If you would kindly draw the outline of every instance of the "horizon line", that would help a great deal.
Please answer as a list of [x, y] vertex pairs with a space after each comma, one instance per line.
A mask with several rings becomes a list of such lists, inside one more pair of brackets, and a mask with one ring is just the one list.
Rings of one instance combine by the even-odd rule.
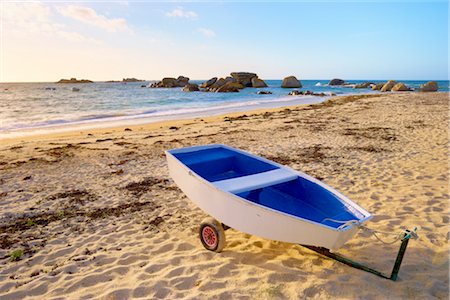
[[[345, 79], [337, 77], [334, 77], [330, 79], [319, 79], [315, 78], [309, 79], [306, 78], [302, 79], [298, 79], [299, 81], [306, 80], [314, 80], [323, 81], [327, 80], [329, 81], [333, 79], [341, 79], [345, 81], [385, 81], [389, 80], [402, 81], [450, 81], [450, 78], [444, 79], [386, 79], [366, 79], [368, 78], [360, 79]], [[84, 78], [78, 79], [76, 80], [87, 80], [94, 81], [91, 83], [123, 83], [122, 79], [129, 78], [133, 77], [126, 77], [116, 80], [112, 79], [106, 80], [92, 80]], [[10, 81], [6, 82], [0, 81], [0, 84], [28, 83], [51, 83], [55, 84], [59, 82], [55, 81]], [[163, 79], [142, 79], [134, 78], [140, 81], [135, 82], [156, 81], [160, 81]], [[195, 79], [189, 78], [189, 81], [206, 81], [212, 78], [206, 79]], [[271, 78], [272, 79], [262, 79], [266, 81], [275, 80], [283, 80], [283, 78], [279, 78], [275, 79]], [[62, 84], [79, 84], [77, 83], [59, 83]], [[170, 77], [175, 79], [177, 77]], [[165, 78], [169, 78], [169, 77], [162, 77]], [[64, 79], [66, 78], [61, 78]]]

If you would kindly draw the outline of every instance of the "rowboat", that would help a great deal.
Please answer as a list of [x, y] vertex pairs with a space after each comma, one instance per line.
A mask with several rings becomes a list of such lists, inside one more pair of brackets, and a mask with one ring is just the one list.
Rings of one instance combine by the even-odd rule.
[[258, 156], [222, 144], [212, 144], [167, 150], [166, 155], [170, 176], [189, 199], [214, 219], [203, 222], [200, 228], [200, 238], [204, 246], [209, 250], [220, 252], [225, 244], [224, 229], [231, 228], [267, 239], [333, 249], [338, 249], [358, 232], [358, 226], [369, 220], [372, 215], [340, 193], [322, 182], [306, 174]]
[[375, 234], [379, 232], [362, 225], [372, 218], [371, 214], [328, 185], [306, 174], [258, 156], [225, 145], [213, 144], [168, 150], [166, 154], [170, 176], [185, 194], [205, 212], [211, 216], [202, 221], [199, 228], [199, 239], [207, 250], [219, 252], [225, 247], [225, 230], [232, 228], [268, 239], [298, 244], [319, 254], [335, 260], [354, 268], [368, 272], [385, 279], [396, 281], [410, 239], [418, 239], [417, 228], [403, 230], [394, 241], [401, 240], [401, 242], [394, 265], [390, 274], [386, 274], [334, 252], [355, 235], [359, 228], [372, 233], [379, 241], [384, 242]]

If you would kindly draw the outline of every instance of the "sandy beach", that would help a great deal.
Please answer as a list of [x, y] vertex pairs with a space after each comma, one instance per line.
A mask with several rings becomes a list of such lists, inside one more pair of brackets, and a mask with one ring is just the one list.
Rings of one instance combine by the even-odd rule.
[[[4, 140], [0, 141], [0, 299], [129, 299], [134, 298], [207, 299], [449, 299], [449, 228], [448, 127], [449, 93], [397, 93], [335, 97], [323, 103], [143, 125], [79, 131]], [[338, 263], [299, 246], [259, 238], [231, 229], [227, 231], [227, 243], [222, 254], [210, 252], [202, 247], [197, 235], [198, 226], [206, 215], [186, 198], [169, 177], [164, 154], [166, 149], [211, 143], [227, 144], [267, 158], [314, 176], [343, 193], [375, 216], [367, 225], [374, 230], [397, 232], [418, 226], [419, 239], [410, 241], [397, 283]], [[338, 252], [387, 273], [391, 271], [399, 244], [386, 245], [360, 232]]]

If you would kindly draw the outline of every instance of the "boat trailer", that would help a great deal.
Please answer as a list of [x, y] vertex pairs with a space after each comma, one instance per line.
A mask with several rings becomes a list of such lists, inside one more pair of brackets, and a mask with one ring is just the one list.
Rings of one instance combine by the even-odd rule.
[[[396, 281], [410, 239], [417, 239], [418, 237], [416, 233], [417, 227], [412, 230], [405, 230], [403, 236], [399, 236], [401, 243], [393, 268], [390, 275], [387, 275], [363, 264], [359, 263], [336, 253], [332, 253], [328, 248], [307, 245], [299, 244], [301, 246], [327, 257], [354, 268], [368, 272], [385, 279]], [[212, 218], [206, 218], [202, 223], [199, 229], [199, 234], [200, 240], [206, 249], [215, 252], [221, 252], [225, 244], [225, 233], [230, 227]], [[380, 241], [384, 242], [378, 238]]]
[[401, 244], [398, 253], [392, 270], [390, 275], [388, 275], [345, 257], [339, 254], [330, 252], [328, 248], [305, 245], [299, 245], [322, 255], [330, 258], [354, 268], [362, 270], [376, 275], [382, 278], [388, 279], [393, 281], [397, 280], [398, 275], [406, 250], [408, 243], [411, 238], [416, 238], [415, 229], [411, 231], [406, 230], [401, 240]]

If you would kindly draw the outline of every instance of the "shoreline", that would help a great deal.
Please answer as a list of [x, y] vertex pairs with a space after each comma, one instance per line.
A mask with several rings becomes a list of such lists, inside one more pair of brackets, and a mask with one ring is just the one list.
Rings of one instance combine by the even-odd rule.
[[217, 109], [211, 109], [203, 112], [195, 113], [185, 113], [159, 117], [147, 117], [125, 120], [120, 120], [104, 121], [99, 119], [97, 124], [93, 122], [81, 124], [68, 124], [52, 126], [47, 128], [40, 127], [14, 131], [19, 135], [8, 136], [0, 131], [0, 145], [14, 143], [18, 141], [28, 141], [44, 139], [61, 138], [77, 135], [82, 133], [89, 134], [98, 134], [104, 131], [111, 131], [116, 132], [128, 128], [134, 130], [144, 128], [149, 130], [161, 127], [180, 125], [186, 122], [191, 122], [202, 119], [206, 122], [213, 122], [226, 116], [234, 117], [241, 114], [253, 114], [277, 111], [282, 109], [323, 103], [333, 98], [336, 98], [357, 95], [371, 95], [375, 93], [369, 93], [367, 94], [346, 94], [341, 96], [313, 97], [306, 96], [298, 97], [292, 96], [292, 100], [285, 100], [285, 98], [280, 98], [275, 101], [266, 103], [253, 105], [246, 105], [225, 109], [221, 108]]
[[[111, 128], [130, 127], [155, 123], [174, 122], [178, 120], [188, 120], [196, 118], [205, 118], [230, 114], [262, 110], [267, 109], [275, 109], [285, 107], [321, 103], [333, 97], [331, 96], [320, 97], [308, 96], [287, 96], [279, 98], [267, 100], [261, 99], [256, 99], [253, 101], [239, 105], [239, 102], [233, 102], [228, 105], [222, 105], [218, 107], [210, 107], [190, 112], [156, 115], [148, 115], [140, 114], [109, 118], [100, 118], [83, 121], [70, 122], [62, 124], [49, 125], [19, 129], [0, 131], [0, 144], [4, 141], [37, 136], [57, 134], [62, 134], [74, 131], [106, 130]], [[354, 94], [345, 94], [344, 96]]]
[[[376, 91], [375, 91], [366, 93], [348, 93], [341, 95], [321, 97], [305, 96], [291, 96], [269, 100], [268, 102], [262, 104], [260, 103], [227, 108], [210, 109], [196, 113], [185, 113], [156, 117], [151, 116], [147, 117], [124, 119], [107, 121], [103, 119], [99, 119], [93, 122], [88, 122], [79, 124], [74, 123], [24, 129], [10, 131], [11, 133], [0, 132], [0, 145], [13, 143], [17, 141], [22, 141], [37, 140], [41, 138], [62, 137], [78, 133], [97, 134], [103, 131], [111, 130], [115, 131], [126, 128], [135, 129], [143, 127], [148, 128], [156, 128], [160, 126], [170, 126], [180, 124], [183, 122], [191, 122], [197, 119], [211, 119], [220, 118], [229, 115], [235, 116], [236, 114], [249, 113], [258, 113], [268, 111], [274, 111], [282, 109], [323, 103], [335, 98], [358, 96], [384, 95]], [[385, 96], [393, 93], [384, 93]], [[402, 94], [402, 92], [398, 92], [395, 94]], [[447, 92], [436, 92], [439, 93], [449, 93]], [[406, 92], [410, 94], [416, 92]]]

